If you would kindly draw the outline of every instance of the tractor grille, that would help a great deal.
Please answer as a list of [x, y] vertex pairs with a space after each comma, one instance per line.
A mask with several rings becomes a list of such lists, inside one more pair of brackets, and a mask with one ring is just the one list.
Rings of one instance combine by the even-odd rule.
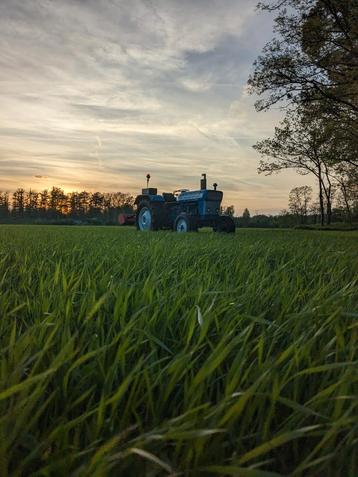
[[220, 202], [221, 201], [214, 200], [216, 201], [211, 200], [207, 200], [203, 202], [203, 206], [202, 213], [204, 215], [215, 215], [219, 214]]

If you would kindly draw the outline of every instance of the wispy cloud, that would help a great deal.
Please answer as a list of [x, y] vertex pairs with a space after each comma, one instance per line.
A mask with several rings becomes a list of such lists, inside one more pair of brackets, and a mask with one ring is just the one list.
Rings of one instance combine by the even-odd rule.
[[144, 174], [149, 170], [159, 188], [196, 187], [197, 177], [204, 170], [225, 189], [226, 202], [235, 202], [240, 208], [250, 203], [259, 209], [261, 203], [278, 209], [285, 203], [288, 189], [287, 182], [277, 178], [267, 180], [256, 175], [257, 157], [250, 146], [260, 137], [269, 133], [280, 114], [257, 115], [253, 108], [253, 99], [247, 96], [245, 85], [253, 60], [271, 34], [271, 27], [266, 18], [256, 15], [254, 0], [131, 0], [100, 0], [48, 2], [43, 1], [2, 0], [0, 6], [0, 188], [10, 189], [17, 185], [42, 187], [52, 182], [67, 188], [120, 189], [135, 193], [142, 185]]

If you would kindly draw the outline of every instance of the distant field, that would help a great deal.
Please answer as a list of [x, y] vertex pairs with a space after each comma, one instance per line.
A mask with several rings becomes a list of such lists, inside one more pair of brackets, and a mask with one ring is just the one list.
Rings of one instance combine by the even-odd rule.
[[196, 234], [138, 233], [133, 229], [104, 227], [0, 226], [0, 476], [11, 476], [222, 476], [259, 477], [288, 476], [358, 476], [358, 233], [261, 230], [239, 230], [233, 236], [202, 232]]

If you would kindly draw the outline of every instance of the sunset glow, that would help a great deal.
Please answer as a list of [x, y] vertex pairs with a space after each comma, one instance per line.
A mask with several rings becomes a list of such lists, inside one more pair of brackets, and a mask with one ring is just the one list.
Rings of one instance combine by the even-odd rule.
[[251, 147], [258, 139], [270, 135], [281, 114], [278, 110], [259, 114], [254, 109], [255, 98], [248, 96], [246, 82], [254, 61], [266, 42], [272, 37], [271, 16], [256, 12], [254, 0], [145, 1], [43, 1], [3, 0], [0, 5], [0, 137], [0, 189], [12, 191], [17, 187], [41, 189], [57, 185], [65, 190], [118, 191], [136, 193], [145, 183], [145, 174], [150, 170], [153, 184], [161, 190], [172, 190], [183, 187], [196, 188], [201, 172], [207, 172], [210, 182], [217, 181], [225, 194], [225, 204], [233, 203], [239, 213], [244, 207], [263, 212], [275, 212], [287, 206], [288, 191], [294, 186], [311, 183], [308, 179], [289, 172], [270, 178], [257, 175], [258, 155]]

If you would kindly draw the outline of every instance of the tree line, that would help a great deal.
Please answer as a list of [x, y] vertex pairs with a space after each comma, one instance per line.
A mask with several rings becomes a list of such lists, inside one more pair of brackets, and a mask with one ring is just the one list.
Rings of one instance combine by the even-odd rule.
[[[245, 208], [241, 216], [235, 216], [235, 211], [234, 206], [224, 207], [222, 213], [233, 216], [238, 227], [273, 228], [311, 227], [321, 226], [321, 212], [319, 198], [314, 196], [313, 188], [309, 186], [300, 186], [292, 189], [289, 194], [288, 201], [288, 209], [282, 209], [280, 213], [274, 215], [258, 214], [251, 215], [249, 209]], [[345, 197], [339, 188], [333, 191], [331, 216], [336, 228], [341, 229], [357, 229], [358, 225], [358, 193], [354, 197], [347, 208]]]
[[[351, 181], [351, 178], [347, 177], [347, 181], [334, 183], [332, 181], [330, 192], [330, 201], [329, 208], [324, 201], [323, 206], [330, 211], [330, 222], [342, 222], [350, 224], [358, 223], [358, 184]], [[320, 221], [322, 226], [322, 216], [321, 197], [319, 196], [315, 199], [313, 195], [313, 189], [309, 186], [294, 187], [290, 192], [288, 205], [290, 213], [296, 218], [297, 223], [301, 224], [306, 224], [310, 221], [310, 217], [314, 217], [316, 222], [316, 217], [320, 217]]]
[[[39, 192], [18, 188], [12, 193], [0, 191], [0, 222], [26, 223], [93, 224], [113, 225], [118, 223], [120, 213], [134, 214], [134, 198], [131, 194], [119, 192], [108, 193], [83, 191], [65, 193], [60, 187], [53, 187]], [[275, 215], [256, 214], [252, 216], [246, 207], [241, 217], [237, 216], [233, 205], [221, 207], [220, 213], [234, 217], [237, 225], [241, 227], [291, 227], [299, 225], [314, 225], [319, 223], [321, 215], [319, 198], [314, 198], [312, 187], [306, 186], [292, 188], [288, 200], [288, 208]], [[332, 209], [331, 214], [334, 222], [347, 223], [358, 223], [358, 194], [357, 186], [344, 195], [341, 188], [332, 188]]]
[[267, 174], [277, 173], [292, 168], [302, 175], [314, 175], [318, 186], [318, 203], [321, 224], [331, 224], [333, 217], [333, 201], [338, 195], [348, 221], [352, 221], [358, 192], [358, 0], [273, 0], [259, 3], [259, 8], [275, 15], [274, 24], [275, 38], [267, 44], [254, 64], [254, 71], [249, 80], [250, 91], [260, 96], [256, 104], [257, 111], [263, 111], [278, 105], [286, 110], [286, 116], [276, 128], [272, 137], [260, 141], [253, 147], [263, 156], [257, 172]]
[[36, 222], [73, 223], [114, 224], [118, 223], [118, 217], [121, 212], [129, 213], [133, 212], [134, 202], [134, 197], [128, 193], [116, 192], [111, 193], [93, 192], [86, 191], [65, 193], [64, 190], [58, 187], [53, 187], [49, 190], [46, 189], [40, 192], [18, 188], [11, 194], [7, 192], [0, 192], [0, 219], [4, 222]]

